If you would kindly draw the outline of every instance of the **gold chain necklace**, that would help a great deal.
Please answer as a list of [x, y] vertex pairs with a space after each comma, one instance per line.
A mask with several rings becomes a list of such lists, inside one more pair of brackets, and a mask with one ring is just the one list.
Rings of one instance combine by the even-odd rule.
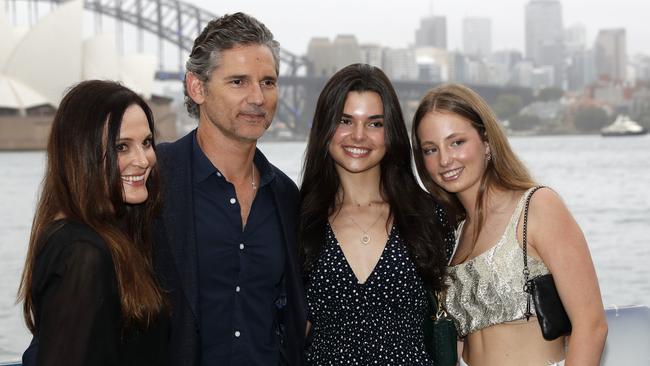
[[383, 215], [383, 212], [380, 212], [379, 216], [375, 220], [369, 227], [364, 230], [353, 218], [354, 217], [350, 216], [350, 220], [362, 231], [362, 235], [360, 241], [362, 245], [366, 246], [371, 242], [371, 238], [368, 232], [379, 220]]

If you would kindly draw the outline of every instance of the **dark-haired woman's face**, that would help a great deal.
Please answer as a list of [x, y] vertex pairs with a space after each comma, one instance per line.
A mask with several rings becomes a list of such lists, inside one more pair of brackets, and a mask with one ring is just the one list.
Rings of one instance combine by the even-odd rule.
[[364, 172], [373, 169], [379, 169], [381, 161], [385, 155], [384, 118], [383, 104], [379, 93], [369, 92], [352, 92], [348, 93], [343, 110], [342, 116], [333, 135], [329, 145], [329, 152], [335, 163], [339, 175], [345, 171], [352, 173]]
[[448, 192], [462, 194], [475, 194], [478, 190], [481, 179], [485, 172], [487, 165], [487, 155], [490, 149], [488, 143], [483, 140], [470, 121], [455, 113], [431, 111], [424, 116], [417, 130], [418, 139], [427, 171], [432, 180]]
[[123, 116], [120, 128], [119, 136], [116, 142], [116, 148], [119, 168], [123, 191], [123, 199], [125, 203], [132, 204], [139, 204], [145, 201], [148, 197], [148, 192], [145, 184], [152, 169], [156, 163], [156, 157], [152, 145], [153, 139], [152, 132], [149, 127], [147, 118], [141, 107], [137, 105], [132, 105], [126, 109]]

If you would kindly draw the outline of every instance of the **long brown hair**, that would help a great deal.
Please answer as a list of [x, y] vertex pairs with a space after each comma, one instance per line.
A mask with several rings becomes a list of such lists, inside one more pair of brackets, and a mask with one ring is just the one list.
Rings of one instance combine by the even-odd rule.
[[54, 118], [48, 143], [46, 170], [41, 192], [33, 222], [26, 261], [19, 289], [18, 299], [23, 301], [23, 314], [28, 328], [35, 333], [34, 317], [35, 311], [32, 295], [32, 273], [36, 258], [46, 243], [48, 228], [58, 216], [87, 225], [97, 232], [105, 242], [111, 254], [117, 279], [124, 325], [146, 326], [164, 307], [163, 295], [154, 278], [152, 266], [152, 223], [160, 205], [160, 187], [157, 169], [153, 168], [146, 183], [148, 198], [144, 203], [137, 205], [126, 204], [123, 200], [123, 191], [117, 159], [116, 145], [124, 112], [131, 105], [139, 105], [146, 114], [150, 130], [154, 131], [152, 112], [143, 99], [131, 90], [115, 82], [93, 80], [83, 82], [70, 89], [63, 99]]
[[301, 188], [301, 202], [299, 226], [300, 251], [306, 274], [311, 270], [322, 250], [327, 219], [336, 209], [336, 195], [340, 187], [340, 180], [328, 148], [337, 125], [341, 118], [348, 92], [375, 92], [380, 95], [383, 105], [386, 152], [381, 162], [380, 190], [391, 208], [388, 220], [392, 217], [405, 241], [410, 256], [424, 282], [435, 290], [441, 290], [446, 266], [445, 245], [443, 238], [446, 229], [439, 222], [436, 210], [438, 204], [418, 184], [412, 169], [408, 134], [397, 95], [390, 81], [379, 68], [365, 64], [352, 64], [341, 69], [329, 79], [319, 96], [306, 150]]
[[421, 101], [413, 119], [412, 130], [412, 147], [418, 175], [428, 191], [448, 210], [449, 217], [457, 223], [465, 218], [466, 212], [455, 194], [449, 193], [435, 183], [426, 170], [423, 154], [417, 132], [423, 118], [432, 111], [453, 113], [460, 116], [469, 121], [483, 139], [489, 143], [490, 147], [491, 158], [481, 179], [476, 202], [477, 222], [474, 232], [475, 241], [485, 221], [484, 211], [490, 190], [495, 187], [512, 190], [524, 190], [534, 186], [535, 182], [524, 165], [512, 150], [505, 134], [499, 124], [495, 115], [485, 101], [475, 92], [469, 88], [458, 84], [444, 84], [429, 91]]

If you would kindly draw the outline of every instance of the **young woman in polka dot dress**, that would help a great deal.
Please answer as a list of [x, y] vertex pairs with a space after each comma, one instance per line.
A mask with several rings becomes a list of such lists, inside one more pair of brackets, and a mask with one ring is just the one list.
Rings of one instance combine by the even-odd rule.
[[453, 246], [453, 237], [446, 228], [444, 214], [427, 193], [418, 186], [411, 168], [411, 156], [408, 136], [397, 97], [391, 83], [379, 68], [363, 64], [354, 64], [340, 70], [328, 81], [319, 98], [307, 148], [301, 192], [300, 244], [305, 266], [310, 342], [307, 346], [307, 364], [315, 365], [434, 365], [424, 348], [422, 323], [427, 315], [426, 289], [441, 289], [448, 249]]

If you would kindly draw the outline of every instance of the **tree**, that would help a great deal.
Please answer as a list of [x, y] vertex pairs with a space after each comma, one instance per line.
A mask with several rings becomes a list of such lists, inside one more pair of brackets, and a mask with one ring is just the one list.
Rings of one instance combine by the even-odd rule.
[[505, 120], [517, 114], [524, 106], [524, 102], [522, 97], [518, 95], [510, 94], [500, 94], [497, 98], [495, 103], [493, 107], [494, 112], [501, 120]]
[[592, 106], [580, 107], [575, 113], [574, 118], [574, 124], [577, 130], [581, 132], [597, 132], [610, 123], [610, 119], [606, 111], [601, 108]]
[[509, 125], [512, 130], [519, 131], [533, 130], [539, 128], [541, 121], [539, 117], [532, 115], [528, 115], [524, 114], [524, 115], [519, 114], [519, 115], [514, 116], [509, 120], [511, 125]]
[[549, 87], [540, 90], [538, 96], [537, 95], [537, 100], [544, 102], [553, 101], [558, 100], [564, 96], [564, 91], [561, 89], [553, 87]]

